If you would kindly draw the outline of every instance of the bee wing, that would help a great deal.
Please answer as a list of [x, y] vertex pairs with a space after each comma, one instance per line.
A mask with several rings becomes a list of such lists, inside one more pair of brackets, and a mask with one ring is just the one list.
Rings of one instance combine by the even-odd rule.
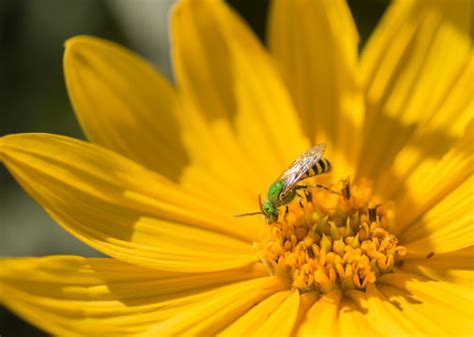
[[284, 196], [287, 192], [291, 190], [294, 186], [301, 178], [313, 165], [317, 163], [319, 159], [323, 156], [326, 148], [326, 144], [317, 144], [299, 156], [292, 164], [288, 169], [284, 171], [280, 177], [276, 180], [285, 180], [280, 196]]

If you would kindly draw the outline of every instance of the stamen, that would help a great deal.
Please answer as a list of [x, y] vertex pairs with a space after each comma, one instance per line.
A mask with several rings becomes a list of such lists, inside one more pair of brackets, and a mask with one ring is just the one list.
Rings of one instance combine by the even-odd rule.
[[400, 262], [400, 258], [406, 255], [406, 249], [398, 244], [398, 238], [389, 232], [393, 225], [393, 205], [389, 202], [380, 202], [373, 197], [370, 185], [366, 181], [350, 187], [343, 181], [343, 193], [335, 194], [329, 189], [304, 189], [304, 194], [283, 208], [278, 220], [270, 225], [268, 235], [257, 247], [261, 260], [271, 266], [275, 274], [284, 275], [292, 280], [292, 286], [303, 292], [312, 291], [327, 293], [333, 290], [365, 289], [369, 283], [374, 283], [378, 276], [392, 271], [394, 265]]

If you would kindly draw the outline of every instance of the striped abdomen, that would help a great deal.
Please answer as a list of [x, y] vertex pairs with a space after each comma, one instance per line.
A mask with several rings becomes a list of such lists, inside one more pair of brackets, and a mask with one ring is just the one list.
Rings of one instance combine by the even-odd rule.
[[329, 172], [331, 169], [331, 165], [329, 161], [323, 158], [320, 158], [317, 163], [310, 168], [302, 178], [303, 179]]

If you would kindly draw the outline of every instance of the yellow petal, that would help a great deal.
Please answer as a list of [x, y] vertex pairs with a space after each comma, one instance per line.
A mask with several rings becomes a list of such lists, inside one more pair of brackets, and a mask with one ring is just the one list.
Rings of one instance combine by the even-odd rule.
[[[447, 335], [451, 336], [450, 329], [446, 329], [446, 325], [438, 323], [442, 317], [437, 318], [430, 315], [430, 312], [422, 305], [410, 304], [409, 301], [417, 303], [417, 300], [410, 297], [410, 295], [398, 289], [382, 285], [378, 287], [388, 302], [392, 303], [402, 310], [404, 315], [410, 318], [416, 325], [419, 330], [419, 334], [426, 336]], [[437, 324], [433, 324], [433, 322], [437, 322]]]
[[3, 304], [33, 324], [54, 335], [80, 336], [130, 336], [147, 330], [158, 321], [169, 318], [172, 313], [167, 307], [171, 304], [181, 307], [198, 302], [212, 294], [220, 287], [226, 288], [226, 284], [263, 276], [265, 271], [258, 266], [222, 272], [203, 274], [189, 274], [157, 271], [127, 264], [114, 259], [102, 258], [86, 258], [70, 256], [56, 256], [41, 258], [21, 258], [0, 260], [0, 297]]
[[293, 289], [284, 302], [277, 306], [274, 312], [264, 321], [262, 321], [258, 329], [254, 332], [256, 336], [290, 336], [294, 326], [297, 317], [300, 300], [299, 290]]
[[[378, 280], [381, 284], [380, 289], [387, 300], [397, 306], [399, 311], [413, 323], [416, 325], [420, 335], [434, 335], [467, 336], [471, 335], [474, 331], [474, 304], [472, 293], [472, 286], [468, 288], [437, 280], [421, 279], [413, 275], [400, 273], [394, 273], [385, 275]], [[437, 323], [433, 327], [433, 322]]]
[[349, 8], [343, 0], [327, 1], [295, 1], [277, 0], [272, 2], [269, 20], [269, 47], [281, 68], [289, 90], [302, 121], [306, 135], [315, 143], [326, 142], [334, 162], [339, 163], [333, 167], [346, 175], [350, 172], [355, 173], [351, 165], [356, 164], [359, 151], [363, 119], [363, 105], [360, 87], [357, 83], [356, 74], [358, 58], [357, 50], [358, 36]]
[[[428, 125], [416, 130], [411, 139], [407, 141], [402, 150], [398, 153], [389, 169], [389, 174], [384, 175], [377, 179], [375, 188], [383, 194], [385, 198], [390, 199], [398, 198], [406, 194], [406, 188], [411, 188], [414, 182], [440, 168], [436, 167], [449, 150], [463, 142], [465, 148], [471, 144], [474, 130], [472, 120], [474, 116], [474, 100], [471, 92], [474, 75], [474, 59], [472, 56], [470, 61], [446, 98]], [[459, 175], [454, 173], [442, 178], [437, 185], [451, 179], [456, 179], [467, 172], [461, 165], [450, 168], [457, 170], [462, 170]], [[443, 112], [447, 110], [451, 112]]]
[[[250, 197], [240, 181], [240, 170], [228, 160], [223, 159], [222, 153], [217, 149], [206, 125], [193, 109], [185, 102], [180, 102], [178, 94], [171, 84], [148, 63], [130, 50], [109, 41], [87, 36], [78, 36], [67, 41], [64, 59], [64, 68], [67, 87], [72, 104], [83, 129], [90, 141], [113, 150], [154, 170], [174, 181], [183, 183], [191, 189], [225, 203], [229, 194], [237, 197], [232, 204], [234, 214], [256, 204], [255, 189]], [[250, 199], [245, 203], [240, 202], [245, 198]]]
[[372, 336], [374, 337], [379, 335], [376, 330], [372, 328], [363, 310], [356, 305], [350, 298], [346, 296], [343, 300], [340, 305], [338, 321], [337, 325], [341, 336]]
[[399, 210], [398, 223], [396, 231], [401, 232], [406, 229], [403, 235], [405, 241], [412, 241], [431, 234], [442, 226], [453, 234], [454, 228], [448, 229], [452, 223], [455, 228], [459, 228], [459, 221], [471, 223], [469, 216], [471, 206], [470, 195], [472, 191], [472, 174], [474, 170], [474, 163], [472, 153], [472, 146], [474, 139], [474, 119], [467, 127], [465, 133], [442, 159], [435, 161], [427, 159], [415, 169], [405, 182], [405, 190], [390, 198], [395, 201]]
[[[376, 178], [383, 172], [390, 169], [391, 162], [400, 149], [421, 129], [429, 130], [432, 137], [452, 143], [461, 133], [468, 119], [467, 115], [472, 115], [468, 108], [472, 103], [472, 81], [465, 77], [472, 55], [470, 34], [472, 17], [472, 9], [469, 1], [397, 1], [392, 4], [368, 43], [362, 56], [362, 70], [363, 81], [366, 87], [367, 117], [365, 132], [364, 153], [368, 154], [361, 163], [358, 176]], [[430, 141], [416, 145], [426, 155], [436, 153], [438, 158], [449, 149], [445, 147], [431, 151]], [[453, 102], [454, 97], [458, 98], [459, 102]]]
[[241, 336], [252, 335], [268, 318], [281, 304], [286, 299], [288, 298], [289, 291], [282, 291], [274, 294], [265, 299], [252, 308], [224, 330], [218, 335], [223, 337], [227, 336], [231, 337], [236, 336]]
[[252, 185], [256, 191], [262, 191], [301, 153], [309, 146], [301, 131], [297, 117], [288, 94], [269, 58], [255, 36], [239, 17], [221, 1], [185, 1], [178, 2], [172, 13], [172, 55], [176, 79], [185, 96], [194, 102], [215, 134], [218, 145], [233, 163], [246, 163], [240, 166], [243, 177], [248, 177], [247, 184]]
[[219, 332], [246, 312], [253, 306], [272, 294], [284, 289], [288, 287], [288, 283], [279, 278], [271, 277], [267, 277], [238, 283], [218, 289], [212, 292], [201, 301], [182, 308], [177, 308], [171, 309], [174, 313], [169, 318], [157, 324], [143, 336], [161, 336], [178, 335], [201, 336], [212, 336]]
[[308, 310], [306, 318], [302, 323], [299, 330], [297, 332], [297, 336], [337, 336], [337, 320], [340, 302], [343, 296], [341, 292], [337, 290], [323, 296]]
[[21, 134], [0, 138], [0, 155], [5, 165], [29, 194], [41, 204], [52, 217], [68, 231], [91, 246], [109, 255], [127, 262], [153, 268], [178, 271], [212, 271], [238, 267], [256, 260], [250, 243], [238, 238], [253, 240], [248, 236], [255, 234], [226, 212], [195, 197], [154, 173], [112, 152], [91, 144], [65, 137], [43, 134]]
[[372, 329], [378, 333], [375, 335], [385, 335], [389, 331], [391, 336], [417, 336], [421, 333], [412, 320], [385, 298], [375, 285], [369, 284], [366, 292], [354, 291], [349, 292], [348, 295], [356, 304], [364, 314], [366, 321], [368, 321]]
[[414, 254], [425, 256], [431, 252], [439, 254], [457, 250], [474, 245], [474, 238], [472, 234], [474, 227], [474, 222], [472, 216], [473, 205], [472, 200], [472, 193], [474, 189], [474, 176], [471, 177], [445, 197], [441, 201], [415, 221], [411, 226], [407, 226], [403, 232], [399, 234], [399, 238], [410, 254]]
[[65, 45], [64, 68], [66, 83], [70, 99], [83, 130], [88, 138], [95, 143], [111, 149], [128, 157], [171, 178], [177, 179], [183, 168], [188, 164], [189, 160], [182, 138], [183, 128], [179, 119], [180, 109], [176, 92], [169, 82], [144, 60], [134, 53], [119, 45], [102, 39], [86, 36], [79, 36], [68, 40]]
[[318, 299], [319, 298], [319, 294], [313, 291], [304, 293], [300, 296], [300, 300], [297, 317], [294, 325], [293, 330], [291, 335], [294, 336], [296, 335], [300, 327], [301, 323], [305, 320], [307, 312]]
[[414, 254], [408, 254], [399, 268], [403, 271], [409, 272], [413, 274], [422, 275], [432, 279], [441, 280], [451, 283], [471, 287], [474, 285], [474, 246], [470, 246], [470, 247], [448, 253], [440, 254], [429, 252], [428, 254], [421, 256]]

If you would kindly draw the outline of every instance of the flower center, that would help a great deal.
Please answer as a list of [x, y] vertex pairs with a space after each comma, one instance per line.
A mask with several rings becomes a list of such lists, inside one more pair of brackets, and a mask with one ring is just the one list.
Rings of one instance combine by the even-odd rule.
[[395, 235], [390, 233], [394, 220], [393, 204], [389, 202], [382, 202], [372, 196], [372, 189], [369, 182], [363, 181], [353, 186], [344, 183], [340, 195], [321, 189], [306, 190], [283, 208], [278, 220], [271, 224], [267, 235], [262, 242], [256, 245], [260, 259], [270, 267], [274, 274], [290, 278], [292, 286], [302, 291], [316, 291], [327, 293], [336, 289], [346, 290], [351, 289], [365, 289], [368, 283], [374, 283], [378, 276], [391, 271], [397, 258], [406, 255], [406, 249], [398, 244], [398, 240]]

